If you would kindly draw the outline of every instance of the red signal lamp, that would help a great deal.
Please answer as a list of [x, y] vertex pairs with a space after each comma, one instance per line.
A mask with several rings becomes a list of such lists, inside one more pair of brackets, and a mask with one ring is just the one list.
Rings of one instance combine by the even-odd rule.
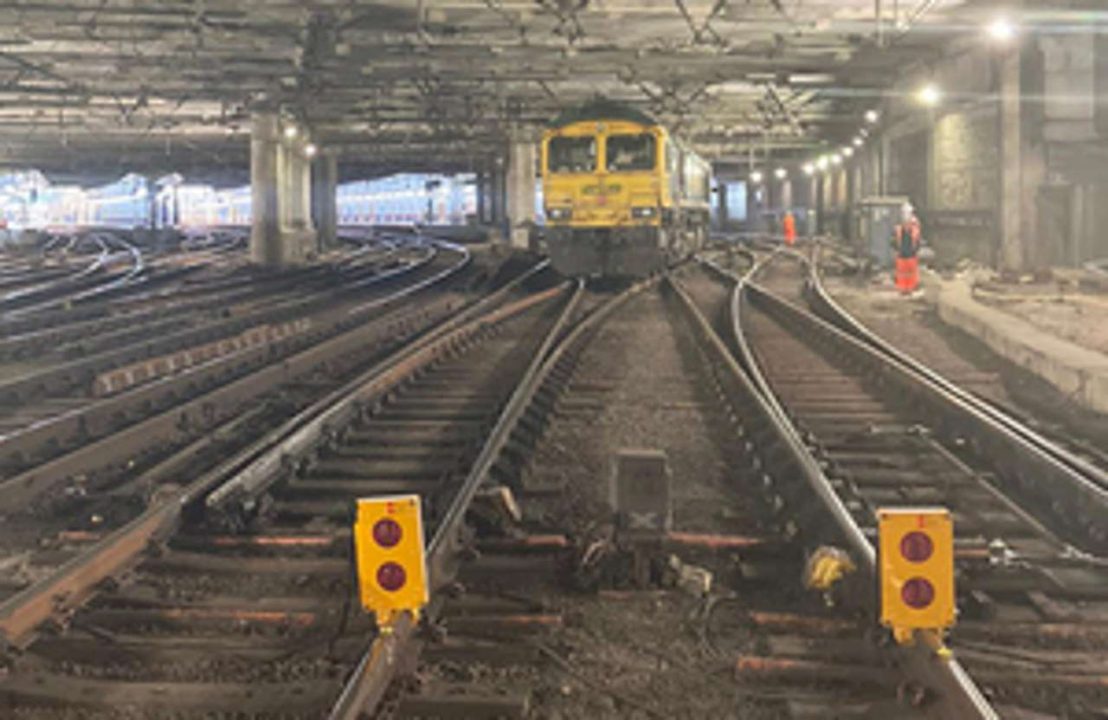
[[922, 563], [928, 560], [933, 554], [934, 545], [929, 535], [923, 532], [917, 531], [906, 533], [901, 539], [900, 544], [900, 550], [903, 557], [907, 560], [914, 563]]
[[390, 518], [383, 518], [374, 524], [372, 532], [375, 542], [382, 547], [390, 548], [395, 546], [400, 542], [403, 537], [403, 531], [400, 525], [394, 520]]
[[928, 607], [934, 601], [935, 595], [934, 587], [928, 580], [918, 577], [910, 578], [902, 587], [901, 592], [901, 597], [904, 603], [910, 607], [918, 610]]
[[380, 587], [385, 590], [391, 592], [395, 592], [404, 587], [407, 579], [407, 575], [403, 567], [399, 564], [395, 562], [386, 562], [379, 567], [377, 571], [377, 581]]

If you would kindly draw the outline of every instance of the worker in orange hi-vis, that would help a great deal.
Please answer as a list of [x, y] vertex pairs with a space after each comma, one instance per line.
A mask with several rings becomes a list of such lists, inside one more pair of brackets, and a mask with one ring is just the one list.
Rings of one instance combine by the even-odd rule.
[[921, 239], [921, 230], [919, 220], [910, 204], [906, 203], [902, 208], [902, 222], [896, 226], [894, 233], [893, 244], [896, 254], [895, 279], [898, 290], [904, 295], [911, 294], [917, 290], [919, 283], [919, 262], [918, 255]]
[[796, 238], [796, 224], [795, 219], [791, 211], [787, 211], [784, 216], [783, 221], [783, 229], [784, 241], [787, 246], [791, 247], [795, 244]]

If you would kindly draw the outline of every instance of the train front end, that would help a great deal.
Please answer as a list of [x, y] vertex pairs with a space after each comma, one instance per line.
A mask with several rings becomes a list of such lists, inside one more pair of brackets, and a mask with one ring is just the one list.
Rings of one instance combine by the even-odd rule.
[[542, 168], [548, 249], [553, 265], [564, 274], [572, 276], [643, 277], [665, 266], [667, 258], [663, 217], [670, 202], [664, 178], [665, 129], [636, 121], [602, 119], [573, 122], [547, 131], [542, 142]]

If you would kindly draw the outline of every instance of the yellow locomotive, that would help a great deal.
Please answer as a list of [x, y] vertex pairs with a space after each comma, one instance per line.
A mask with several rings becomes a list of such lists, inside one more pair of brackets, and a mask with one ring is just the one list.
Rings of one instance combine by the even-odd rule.
[[708, 230], [711, 169], [709, 163], [678, 142], [665, 128], [636, 109], [600, 100], [558, 117], [544, 134], [542, 145], [542, 171], [548, 252], [555, 267], [565, 275], [642, 277], [703, 246]]

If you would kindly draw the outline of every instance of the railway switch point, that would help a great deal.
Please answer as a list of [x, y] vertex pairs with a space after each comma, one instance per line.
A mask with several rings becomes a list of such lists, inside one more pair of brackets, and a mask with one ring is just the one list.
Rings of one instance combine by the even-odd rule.
[[389, 628], [405, 611], [416, 618], [429, 599], [420, 496], [412, 494], [358, 499], [356, 519], [354, 527], [355, 561], [359, 583], [360, 599], [364, 609], [375, 614], [381, 628]]
[[[878, 510], [879, 556], [879, 576], [882, 624], [890, 628], [896, 641], [903, 645], [914, 644], [918, 632], [941, 636], [941, 632], [955, 623], [953, 525], [949, 511], [945, 508], [929, 507], [925, 508], [882, 508]], [[929, 642], [941, 654], [941, 643]]]

